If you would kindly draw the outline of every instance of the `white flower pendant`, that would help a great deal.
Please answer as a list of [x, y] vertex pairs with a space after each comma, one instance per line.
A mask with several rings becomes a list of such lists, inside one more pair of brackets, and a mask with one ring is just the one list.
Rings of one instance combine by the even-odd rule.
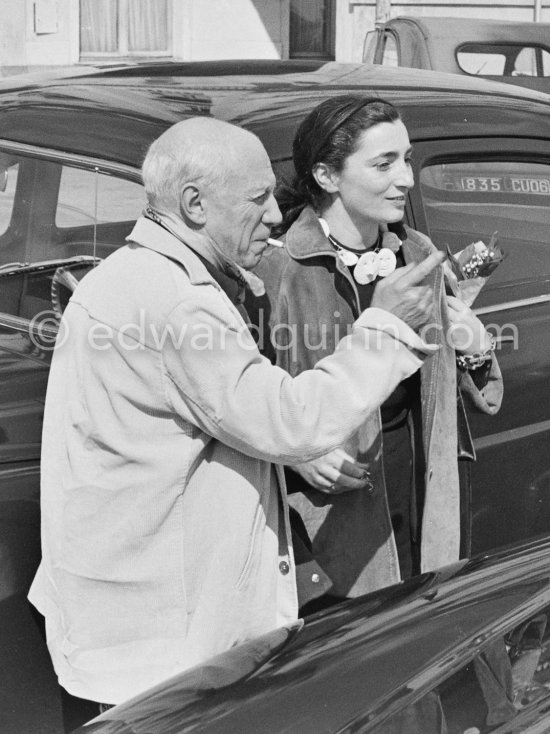
[[379, 272], [378, 273], [379, 277], [386, 277], [396, 270], [396, 255], [391, 249], [384, 247], [378, 251]]
[[324, 233], [336, 250], [337, 257], [346, 266], [354, 269], [353, 273], [355, 281], [360, 284], [366, 284], [372, 282], [378, 277], [388, 277], [396, 268], [396, 253], [401, 246], [402, 242], [396, 234], [385, 229], [381, 234], [381, 249], [368, 251], [360, 255], [341, 246], [339, 242], [331, 236], [327, 223], [324, 219], [318, 218]]
[[372, 282], [378, 277], [386, 277], [396, 269], [396, 257], [392, 250], [383, 247], [379, 252], [369, 251], [363, 254], [358, 260], [353, 273], [355, 281], [362, 285]]
[[353, 272], [354, 278], [356, 282], [363, 285], [374, 281], [378, 275], [379, 270], [378, 253], [372, 251], [368, 251], [359, 258], [357, 263]]
[[337, 250], [337, 254], [342, 263], [348, 267], [352, 267], [356, 265], [359, 260], [359, 256], [351, 251], [342, 248]]

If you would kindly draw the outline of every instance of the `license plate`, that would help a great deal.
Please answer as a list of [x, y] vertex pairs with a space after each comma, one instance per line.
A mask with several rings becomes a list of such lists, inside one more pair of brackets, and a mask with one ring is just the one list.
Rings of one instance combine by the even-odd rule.
[[446, 174], [445, 179], [445, 186], [447, 190], [467, 192], [504, 193], [523, 195], [537, 195], [550, 196], [550, 178], [534, 177], [507, 175], [503, 176], [459, 176]]

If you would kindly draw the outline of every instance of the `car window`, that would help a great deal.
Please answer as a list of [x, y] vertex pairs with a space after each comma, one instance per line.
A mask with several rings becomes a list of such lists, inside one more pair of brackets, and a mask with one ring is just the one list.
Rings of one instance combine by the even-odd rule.
[[84, 226], [95, 220], [99, 223], [118, 222], [136, 219], [144, 205], [144, 196], [142, 186], [134, 182], [104, 174], [96, 171], [62, 166], [55, 221], [57, 228]]
[[523, 48], [518, 54], [515, 59], [511, 73], [512, 76], [537, 76], [537, 62], [536, 53], [534, 48]]
[[506, 60], [505, 54], [497, 51], [481, 52], [474, 48], [457, 52], [457, 62], [461, 70], [469, 74], [476, 75], [491, 75], [500, 76], [504, 75]]
[[378, 41], [379, 35], [379, 30], [372, 30], [367, 33], [365, 37], [363, 48], [362, 61], [365, 63], [373, 63], [375, 53]]
[[374, 730], [375, 734], [452, 734], [486, 734], [519, 716], [525, 727], [516, 728], [520, 722], [514, 722], [514, 729], [506, 727], [506, 731], [531, 731], [528, 724], [538, 722], [537, 732], [549, 731], [539, 727], [549, 722], [541, 711], [547, 712], [550, 699], [550, 607], [545, 607], [535, 613], [531, 613], [500, 636], [478, 647], [478, 653], [450, 677], [436, 685], [413, 703], [399, 711]]
[[[145, 197], [142, 184], [93, 168], [26, 155], [10, 154], [5, 191], [0, 191], [0, 266], [13, 262], [31, 263], [54, 258], [61, 258], [92, 253], [94, 240], [99, 250], [99, 256], [103, 257], [121, 245], [144, 207]], [[2, 173], [0, 157], [0, 183]]]
[[[141, 184], [90, 165], [87, 169], [79, 160], [73, 164], [44, 157], [0, 151], [0, 314], [31, 320], [42, 313], [65, 304], [70, 294], [70, 284], [85, 276], [97, 258], [104, 258], [124, 243], [144, 205], [145, 197]], [[67, 258], [74, 261], [69, 265], [72, 277], [61, 274], [57, 270]]]
[[448, 247], [453, 254], [479, 239], [487, 243], [493, 233], [497, 232], [499, 244], [505, 253], [505, 260], [492, 276], [475, 305], [483, 305], [483, 299], [490, 297], [491, 291], [505, 285], [550, 279], [550, 164], [508, 160], [492, 161], [470, 160], [450, 163], [440, 163], [424, 167], [420, 174], [420, 185], [428, 229], [431, 238], [440, 247]]
[[550, 72], [550, 51], [538, 46], [523, 46], [516, 44], [494, 44], [468, 43], [461, 45], [457, 51], [457, 62], [461, 70], [469, 74], [487, 76], [548, 76]]
[[386, 66], [397, 67], [399, 63], [397, 46], [396, 41], [394, 36], [390, 34], [385, 34], [384, 39], [383, 53], [381, 63]]

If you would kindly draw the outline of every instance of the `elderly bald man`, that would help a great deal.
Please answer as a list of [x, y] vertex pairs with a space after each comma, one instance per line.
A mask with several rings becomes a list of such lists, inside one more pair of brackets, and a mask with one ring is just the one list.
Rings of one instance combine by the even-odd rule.
[[436, 254], [417, 267], [401, 269], [401, 282], [390, 277], [334, 353], [294, 379], [261, 356], [244, 320], [239, 299], [243, 271], [256, 265], [267, 247], [271, 227], [281, 220], [273, 193], [275, 180], [267, 153], [254, 134], [210, 118], [193, 118], [174, 125], [151, 145], [142, 168], [149, 205], [129, 236], [127, 245], [111, 255], [79, 284], [63, 316], [64, 343], [54, 352], [46, 401], [42, 463], [43, 559], [29, 597], [46, 618], [49, 649], [61, 684], [74, 697], [114, 704], [237, 644], [297, 619], [297, 594], [282, 466], [314, 458], [338, 446], [389, 396], [397, 384], [417, 370], [431, 349], [413, 330], [427, 319], [425, 288], [417, 284], [441, 261]]

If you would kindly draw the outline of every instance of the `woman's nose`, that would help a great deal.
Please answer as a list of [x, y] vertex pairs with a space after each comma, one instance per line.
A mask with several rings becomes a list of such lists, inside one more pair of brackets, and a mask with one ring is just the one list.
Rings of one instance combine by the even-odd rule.
[[411, 167], [408, 163], [404, 161], [400, 167], [396, 171], [396, 177], [394, 183], [398, 186], [405, 187], [409, 189], [414, 186], [414, 175]]

